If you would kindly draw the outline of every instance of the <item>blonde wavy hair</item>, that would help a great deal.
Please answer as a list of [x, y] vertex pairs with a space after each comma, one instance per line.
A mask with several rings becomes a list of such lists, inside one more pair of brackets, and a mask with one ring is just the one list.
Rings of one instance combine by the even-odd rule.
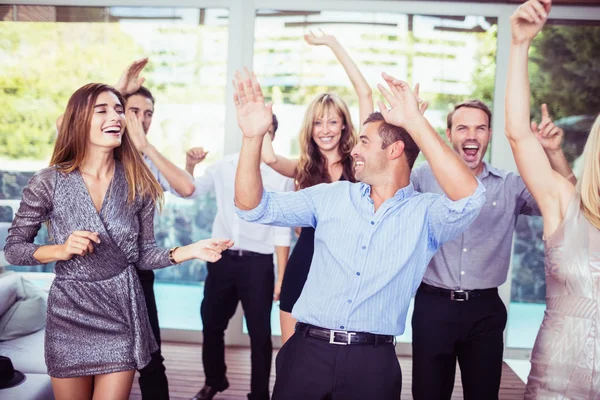
[[341, 158], [339, 162], [343, 168], [342, 177], [350, 182], [355, 182], [351, 152], [357, 141], [356, 134], [347, 105], [337, 95], [330, 93], [325, 93], [320, 95], [311, 102], [306, 111], [299, 135], [300, 149], [300, 156], [295, 176], [295, 180], [297, 189], [302, 189], [322, 183], [328, 183], [332, 181], [328, 171], [327, 159], [322, 153], [312, 137], [314, 121], [318, 118], [322, 118], [326, 114], [330, 115], [334, 113], [341, 117], [343, 126], [338, 151]]
[[592, 127], [584, 148], [583, 157], [583, 166], [581, 176], [578, 180], [577, 186], [577, 190], [580, 194], [581, 200], [581, 209], [586, 218], [598, 229], [600, 229], [600, 115], [598, 115]]

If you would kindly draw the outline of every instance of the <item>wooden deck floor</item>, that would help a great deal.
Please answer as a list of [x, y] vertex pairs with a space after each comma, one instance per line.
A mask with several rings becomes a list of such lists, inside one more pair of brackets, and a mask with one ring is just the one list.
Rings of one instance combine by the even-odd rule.
[[[204, 378], [201, 357], [202, 348], [199, 344], [176, 343], [163, 343], [163, 353], [169, 381], [170, 395], [172, 400], [189, 399], [203, 386]], [[246, 348], [227, 347], [226, 352], [226, 362], [228, 366], [227, 376], [230, 383], [230, 388], [224, 392], [215, 396], [215, 400], [237, 400], [246, 399], [250, 384], [250, 350]], [[500, 395], [501, 400], [515, 400], [523, 398], [524, 384], [508, 366], [504, 363]], [[412, 374], [411, 367], [411, 359], [407, 357], [399, 357], [403, 375], [403, 387], [402, 400], [412, 399], [410, 392]], [[459, 372], [457, 372], [457, 379], [452, 399], [461, 400], [463, 395]], [[141, 400], [139, 389], [136, 376], [130, 399]], [[275, 369], [274, 365], [276, 352], [274, 350], [271, 384], [271, 389], [275, 379], [274, 373]]]

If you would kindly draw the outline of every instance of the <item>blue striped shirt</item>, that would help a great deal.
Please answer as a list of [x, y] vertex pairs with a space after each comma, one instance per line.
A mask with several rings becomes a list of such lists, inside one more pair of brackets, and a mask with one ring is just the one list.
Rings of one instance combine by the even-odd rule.
[[412, 183], [401, 189], [375, 211], [370, 194], [371, 186], [363, 183], [336, 182], [315, 186], [295, 192], [277, 193], [264, 191], [260, 203], [255, 209], [246, 211], [236, 209], [239, 217], [247, 221], [280, 226], [310, 226], [316, 228], [314, 254], [309, 274], [301, 295], [293, 309], [293, 315], [298, 321], [329, 329], [396, 335], [403, 334], [410, 300], [422, 280], [429, 261], [442, 244], [459, 236], [477, 216], [485, 201], [484, 188], [480, 183], [472, 196], [453, 202], [445, 196], [431, 193], [422, 194], [414, 190]]

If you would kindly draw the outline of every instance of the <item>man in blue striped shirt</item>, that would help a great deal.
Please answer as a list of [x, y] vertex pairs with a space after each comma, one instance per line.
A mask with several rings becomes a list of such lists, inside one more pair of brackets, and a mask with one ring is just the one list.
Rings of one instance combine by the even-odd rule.
[[[315, 228], [315, 248], [310, 272], [302, 293], [293, 310], [293, 315], [299, 321], [296, 332], [280, 351], [277, 357], [274, 399], [316, 399], [326, 398], [363, 399], [399, 399], [401, 390], [401, 371], [394, 349], [394, 335], [403, 334], [410, 299], [418, 287], [430, 259], [440, 246], [463, 232], [478, 214], [485, 200], [484, 189], [467, 167], [443, 141], [419, 111], [418, 101], [406, 83], [384, 74], [390, 90], [377, 86], [391, 106], [389, 110], [380, 102], [381, 113], [374, 113], [365, 121], [359, 142], [351, 152], [355, 162], [355, 175], [362, 183], [337, 182], [319, 185], [295, 192], [271, 193], [264, 191], [259, 170], [262, 139], [271, 122], [272, 108], [266, 104], [255, 75], [244, 78], [238, 73], [234, 99], [243, 139], [235, 185], [235, 203], [240, 217], [248, 221], [281, 226], [311, 226]], [[420, 148], [424, 152], [445, 195], [417, 193], [408, 178]]]

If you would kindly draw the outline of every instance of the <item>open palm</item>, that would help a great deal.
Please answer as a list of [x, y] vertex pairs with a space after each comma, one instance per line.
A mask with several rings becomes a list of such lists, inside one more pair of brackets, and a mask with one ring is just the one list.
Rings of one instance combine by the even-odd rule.
[[405, 127], [408, 121], [422, 116], [417, 97], [406, 82], [398, 80], [384, 73], [382, 75], [388, 85], [389, 90], [379, 83], [378, 88], [384, 97], [390, 105], [389, 110], [382, 101], [378, 102], [382, 114], [386, 122], [399, 127]]
[[148, 62], [148, 58], [142, 58], [144, 59], [137, 60], [130, 64], [127, 68], [122, 74], [118, 82], [115, 87], [122, 95], [126, 95], [134, 93], [141, 87], [145, 80], [145, 78], [138, 77], [140, 73]]
[[272, 122], [272, 105], [264, 103], [264, 97], [259, 83], [254, 73], [251, 74], [246, 70], [246, 78], [238, 71], [235, 76], [234, 87], [235, 87], [234, 100], [238, 124], [244, 136], [250, 138], [262, 136], [267, 132]]

